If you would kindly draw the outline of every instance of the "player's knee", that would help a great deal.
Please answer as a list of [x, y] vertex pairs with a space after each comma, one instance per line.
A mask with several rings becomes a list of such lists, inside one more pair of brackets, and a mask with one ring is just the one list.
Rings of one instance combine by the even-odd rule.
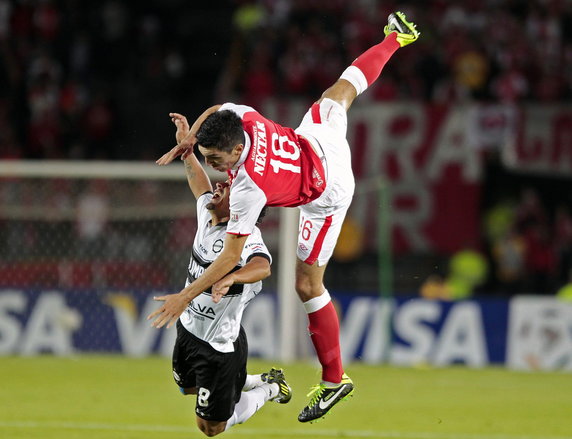
[[320, 102], [325, 98], [333, 100], [340, 104], [347, 111], [350, 107], [357, 95], [355, 88], [352, 84], [345, 80], [339, 80], [324, 92], [321, 97]]
[[312, 265], [308, 265], [300, 260], [298, 260], [296, 267], [296, 271], [295, 288], [300, 299], [304, 302], [319, 296], [324, 292], [325, 288], [323, 282], [323, 275], [325, 266], [320, 267], [316, 263]]
[[304, 278], [300, 276], [296, 277], [295, 285], [295, 289], [300, 298], [303, 300], [305, 296], [307, 296], [310, 290], [310, 285], [307, 279]]
[[320, 295], [323, 291], [322, 284], [314, 284], [310, 278], [303, 276], [299, 276], [296, 278], [295, 287], [296, 291], [300, 299], [305, 302], [311, 299]]

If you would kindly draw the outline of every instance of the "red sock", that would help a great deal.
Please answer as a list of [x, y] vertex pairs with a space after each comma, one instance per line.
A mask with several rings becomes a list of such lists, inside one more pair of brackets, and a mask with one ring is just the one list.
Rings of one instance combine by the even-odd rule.
[[316, 311], [308, 314], [309, 322], [309, 329], [312, 341], [316, 351], [319, 361], [322, 366], [322, 380], [334, 383], [340, 383], [343, 372], [339, 340], [339, 322], [336, 310], [331, 300], [327, 305]]
[[358, 57], [352, 64], [354, 66], [358, 68], [364, 75], [369, 86], [379, 77], [383, 68], [387, 62], [400, 46], [396, 39], [397, 34], [393, 32], [386, 37], [382, 42], [372, 47]]

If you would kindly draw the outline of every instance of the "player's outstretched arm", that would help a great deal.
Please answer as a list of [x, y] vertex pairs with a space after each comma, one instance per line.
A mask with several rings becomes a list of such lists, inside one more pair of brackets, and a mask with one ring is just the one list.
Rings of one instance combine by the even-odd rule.
[[264, 257], [258, 256], [253, 256], [246, 265], [237, 271], [230, 273], [212, 286], [212, 298], [213, 302], [218, 303], [221, 299], [228, 291], [231, 286], [235, 284], [245, 284], [257, 282], [266, 278], [271, 275], [270, 261]]
[[[196, 143], [196, 135], [201, 125], [207, 117], [217, 111], [221, 105], [216, 105], [209, 108], [203, 112], [188, 131], [184, 137], [182, 134], [184, 131], [184, 125], [180, 118], [182, 117], [187, 127], [189, 127], [185, 117], [177, 113], [169, 113], [173, 121], [177, 126], [177, 140], [178, 144], [156, 161], [157, 164], [162, 165], [166, 165], [172, 162], [176, 157], [180, 156], [183, 160], [191, 153], [195, 143]], [[181, 129], [181, 135], [178, 134]]]
[[227, 234], [224, 245], [223, 250], [210, 266], [206, 269], [202, 275], [193, 282], [178, 293], [164, 296], [154, 297], [154, 300], [162, 301], [163, 305], [156, 310], [147, 317], [148, 320], [154, 319], [151, 325], [160, 328], [167, 324], [167, 329], [174, 324], [191, 301], [197, 296], [211, 287], [225, 275], [229, 273], [238, 263], [243, 249], [248, 236]]

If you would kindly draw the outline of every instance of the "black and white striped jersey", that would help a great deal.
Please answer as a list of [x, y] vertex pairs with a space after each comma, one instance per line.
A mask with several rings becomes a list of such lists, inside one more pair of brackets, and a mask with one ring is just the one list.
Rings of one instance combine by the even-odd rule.
[[[210, 289], [202, 293], [194, 299], [180, 317], [180, 321], [187, 330], [197, 337], [207, 342], [216, 350], [222, 352], [230, 352], [234, 350], [233, 343], [238, 336], [243, 312], [248, 303], [261, 291], [262, 281], [251, 284], [234, 284], [218, 304], [213, 302]], [[200, 276], [222, 251], [226, 235], [227, 223], [222, 223], [212, 226], [210, 212], [205, 208], [212, 198], [212, 192], [201, 195], [197, 200], [197, 216], [198, 226], [193, 245], [187, 276], [187, 285]], [[254, 256], [261, 256], [267, 258], [271, 263], [271, 256], [262, 238], [260, 230], [256, 227], [247, 239], [239, 263], [233, 270], [237, 270], [243, 266]]]

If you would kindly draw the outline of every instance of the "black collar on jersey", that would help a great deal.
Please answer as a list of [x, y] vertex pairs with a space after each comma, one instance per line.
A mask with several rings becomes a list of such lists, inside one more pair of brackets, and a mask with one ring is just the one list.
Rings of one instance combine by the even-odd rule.
[[217, 227], [221, 226], [226, 227], [228, 225], [228, 221], [222, 222], [217, 223], [215, 226], [212, 225], [212, 220], [213, 219], [209, 220], [209, 224], [211, 227]]

